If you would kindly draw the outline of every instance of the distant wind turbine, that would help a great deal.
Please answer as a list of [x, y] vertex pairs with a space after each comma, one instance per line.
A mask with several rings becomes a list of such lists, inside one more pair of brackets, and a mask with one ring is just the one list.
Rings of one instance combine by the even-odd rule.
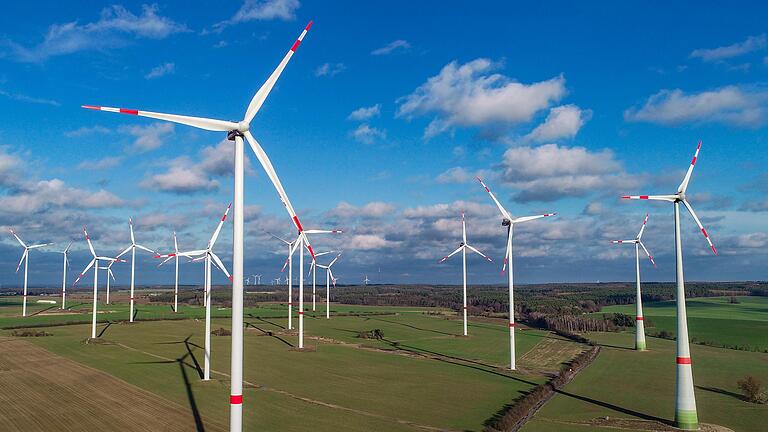
[[21, 245], [24, 249], [24, 251], [19, 262], [17, 266], [16, 272], [18, 272], [23, 261], [24, 264], [24, 275], [23, 298], [22, 316], [26, 317], [27, 302], [28, 288], [28, 274], [29, 252], [30, 250], [39, 248], [53, 244], [51, 243], [38, 244], [27, 246], [20, 238], [12, 228], [10, 231], [11, 233]]
[[312, 274], [312, 310], [315, 311], [316, 309], [316, 259], [317, 257], [333, 253], [336, 251], [325, 251], [327, 252], [315, 253], [315, 257], [310, 264], [310, 268], [308, 274]]
[[69, 250], [73, 242], [70, 242], [65, 249], [61, 252], [63, 256], [63, 267], [62, 290], [62, 297], [61, 308], [62, 310], [66, 309], [65, 305], [66, 299], [67, 271], [70, 265], [68, 258]]
[[640, 273], [640, 259], [639, 248], [641, 247], [650, 260], [652, 264], [656, 267], [654, 259], [642, 242], [641, 239], [649, 217], [647, 212], [641, 228], [635, 239], [629, 240], [615, 240], [610, 243], [617, 244], [634, 244], [636, 255], [636, 333], [635, 346], [638, 351], [646, 351], [646, 343], [644, 329], [644, 318], [642, 308]]
[[474, 247], [468, 244], [467, 239], [465, 216], [463, 212], [461, 216], [462, 226], [462, 240], [457, 249], [441, 259], [438, 263], [443, 263], [452, 256], [461, 251], [462, 255], [463, 281], [463, 335], [468, 336], [467, 327], [467, 276], [466, 255], [467, 249], [485, 258], [489, 262], [493, 262], [490, 258], [482, 253]]
[[141, 249], [156, 256], [158, 253], [142, 245], [136, 243], [134, 234], [132, 218], [129, 218], [129, 224], [131, 244], [124, 250], [115, 257], [119, 258], [130, 251], [131, 253], [131, 274], [130, 295], [129, 322], [134, 322], [134, 299], [135, 271], [135, 262], [136, 248]]
[[178, 313], [178, 292], [179, 270], [179, 252], [177, 238], [175, 230], [173, 233], [174, 252], [166, 254], [160, 254], [155, 256], [155, 258], [166, 258], [157, 266], [160, 267], [171, 259], [175, 259], [175, 274], [174, 297], [174, 313]]
[[336, 285], [337, 278], [334, 277], [331, 268], [341, 256], [341, 252], [327, 265], [316, 264], [318, 265], [316, 266], [321, 268], [326, 269], [326, 319], [330, 319], [330, 299], [329, 282], [333, 281], [334, 289]]
[[695, 153], [685, 176], [674, 195], [653, 195], [623, 196], [624, 199], [655, 200], [673, 203], [674, 215], [675, 242], [676, 260], [676, 277], [677, 289], [676, 296], [677, 326], [676, 345], [677, 349], [676, 400], [675, 422], [678, 428], [686, 430], [698, 430], [698, 421], [693, 382], [687, 322], [685, 299], [685, 287], [683, 271], [682, 244], [680, 229], [680, 203], [685, 206], [704, 236], [714, 254], [718, 254], [708, 234], [687, 199], [686, 193], [694, 167], [697, 161], [702, 142], [699, 141]]

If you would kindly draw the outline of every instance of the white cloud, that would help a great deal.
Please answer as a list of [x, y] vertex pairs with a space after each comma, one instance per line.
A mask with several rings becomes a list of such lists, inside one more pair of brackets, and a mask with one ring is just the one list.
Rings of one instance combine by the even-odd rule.
[[390, 54], [394, 51], [399, 50], [406, 50], [411, 47], [410, 43], [405, 40], [396, 40], [391, 42], [383, 47], [376, 49], [371, 52], [372, 55], [385, 55]]
[[352, 250], [373, 250], [385, 248], [390, 248], [398, 245], [399, 242], [390, 241], [384, 238], [383, 236], [374, 234], [358, 234], [350, 237], [345, 243], [345, 248]]
[[453, 167], [436, 176], [436, 182], [441, 184], [462, 183], [467, 183], [475, 180], [476, 177], [484, 178], [488, 177], [488, 171], [484, 170], [479, 170], [471, 172], [464, 168], [460, 167]]
[[56, 106], [62, 105], [57, 101], [43, 98], [34, 97], [22, 94], [9, 92], [4, 90], [0, 90], [0, 95], [13, 100], [37, 104]]
[[328, 212], [328, 215], [332, 217], [350, 218], [357, 217], [362, 217], [379, 218], [395, 212], [396, 208], [395, 206], [389, 203], [377, 201], [370, 202], [361, 207], [358, 207], [346, 202], [342, 201], [333, 209]]
[[726, 86], [719, 89], [688, 94], [679, 89], [671, 90], [663, 90], [649, 97], [642, 107], [633, 107], [626, 110], [624, 116], [627, 121], [657, 123], [667, 125], [672, 125], [701, 122], [713, 122], [745, 127], [755, 127], [765, 123], [768, 106], [768, 91], [757, 89], [749, 90], [734, 86]]
[[364, 121], [380, 115], [380, 104], [378, 104], [368, 107], [362, 107], [355, 110], [348, 116], [348, 119], [358, 121]]
[[118, 156], [112, 157], [106, 157], [101, 159], [95, 160], [84, 160], [78, 165], [78, 169], [93, 170], [103, 170], [113, 168], [117, 166], [122, 162], [123, 158]]
[[70, 131], [65, 132], [64, 135], [68, 137], [81, 137], [95, 135], [101, 135], [108, 134], [112, 132], [111, 130], [105, 127], [101, 126], [93, 126], [91, 127], [81, 127], [77, 129]]
[[50, 26], [42, 42], [34, 47], [28, 48], [12, 41], [6, 41], [5, 45], [11, 50], [12, 58], [21, 62], [41, 62], [51, 57], [64, 55], [87, 50], [98, 50], [124, 45], [126, 35], [138, 38], [161, 39], [175, 33], [189, 31], [185, 26], [165, 17], [158, 15], [158, 7], [154, 5], [143, 5], [141, 14], [136, 15], [129, 11], [124, 6], [114, 5], [102, 10], [98, 21], [81, 25], [77, 21]]
[[91, 191], [68, 186], [60, 178], [27, 183], [21, 189], [10, 195], [0, 197], [0, 207], [3, 212], [19, 214], [29, 214], [47, 210], [52, 207], [61, 207], [85, 209], [119, 207], [127, 204], [124, 200], [105, 190]]
[[345, 65], [341, 63], [332, 64], [330, 63], [324, 63], [315, 70], [315, 75], [319, 77], [325, 76], [332, 77], [336, 75], [346, 69]]
[[751, 36], [741, 42], [726, 46], [709, 49], [697, 49], [691, 52], [690, 58], [699, 58], [703, 61], [708, 62], [719, 61], [743, 55], [752, 52], [766, 49], [766, 35], [762, 34], [757, 36]]
[[536, 147], [517, 147], [508, 149], [505, 153], [501, 165], [502, 171], [501, 175], [502, 181], [518, 190], [513, 197], [519, 202], [536, 201], [553, 201], [564, 197], [583, 196], [608, 189], [627, 188], [636, 185], [635, 181], [626, 175], [620, 163], [615, 159], [612, 151], [607, 149], [597, 152], [592, 152], [583, 147], [571, 147], [548, 144]]
[[279, 19], [277, 20], [291, 21], [296, 18], [295, 12], [300, 6], [299, 0], [246, 0], [241, 6], [239, 10], [229, 19], [216, 24], [212, 27], [214, 31], [219, 32], [230, 25], [257, 20], [263, 21]]
[[591, 110], [583, 110], [575, 105], [565, 105], [551, 108], [547, 117], [544, 122], [538, 126], [530, 133], [524, 139], [537, 142], [551, 141], [563, 138], [570, 138], [574, 137], [585, 123], [591, 119], [592, 114]]
[[377, 139], [386, 139], [386, 133], [384, 130], [378, 129], [369, 125], [365, 123], [359, 126], [351, 133], [354, 139], [362, 143], [367, 144], [373, 144]]
[[166, 62], [153, 68], [149, 73], [145, 75], [145, 79], [153, 79], [161, 77], [167, 75], [175, 73], [175, 64], [170, 62]]
[[738, 247], [749, 248], [765, 248], [768, 244], [768, 233], [760, 232], [746, 234], [737, 236], [736, 244]]
[[140, 153], [147, 152], [158, 148], [162, 145], [164, 140], [168, 139], [174, 135], [174, 125], [171, 123], [153, 123], [146, 126], [123, 126], [119, 129], [122, 133], [126, 133], [136, 138], [128, 149], [130, 151]]
[[156, 190], [180, 194], [186, 194], [206, 191], [217, 190], [220, 185], [217, 180], [209, 178], [194, 168], [184, 166], [180, 164], [173, 165], [166, 173], [153, 175], [141, 182], [140, 186], [146, 189]]
[[510, 126], [530, 121], [536, 113], [558, 101], [566, 94], [565, 79], [561, 76], [549, 80], [528, 84], [516, 82], [507, 77], [497, 73], [490, 73], [499, 66], [488, 59], [480, 58], [464, 64], [452, 62], [443, 67], [439, 74], [430, 78], [409, 95], [401, 98], [397, 116], [408, 118], [425, 115], [434, 114], [434, 118], [425, 131], [425, 138], [429, 138], [445, 131], [454, 126], [480, 126], [495, 125]]

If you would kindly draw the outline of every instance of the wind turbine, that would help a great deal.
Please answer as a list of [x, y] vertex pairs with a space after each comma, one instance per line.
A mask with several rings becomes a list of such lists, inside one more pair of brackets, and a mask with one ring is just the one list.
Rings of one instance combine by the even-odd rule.
[[[281, 272], [285, 271], [286, 265], [288, 268], [288, 274], [286, 277], [286, 282], [288, 289], [288, 330], [292, 329], [293, 298], [292, 293], [292, 263], [293, 247], [297, 240], [289, 241], [270, 233], [269, 234], [274, 238], [281, 241], [287, 245], [288, 249], [288, 255]], [[280, 283], [280, 279], [279, 276], [276, 280], [278, 285]]]
[[244, 285], [250, 285], [250, 283], [251, 277], [249, 276], [244, 278]]
[[363, 280], [365, 286], [367, 286], [370, 281], [366, 274], [364, 278], [364, 282]]
[[29, 251], [35, 249], [50, 245], [51, 243], [39, 244], [27, 246], [20, 238], [12, 228], [10, 231], [11, 233], [21, 245], [24, 249], [24, 251], [19, 262], [17, 266], [16, 272], [18, 272], [23, 261], [24, 263], [24, 278], [23, 297], [23, 301], [22, 316], [26, 317], [27, 302], [28, 286], [27, 288], [28, 277], [28, 273]]
[[97, 299], [98, 279], [99, 261], [105, 261], [112, 262], [116, 261], [125, 262], [125, 260], [97, 255], [92, 244], [85, 227], [83, 227], [83, 232], [93, 258], [74, 282], [73, 287], [84, 276], [91, 267], [94, 267], [93, 303], [92, 326], [91, 338], [95, 340], [96, 336], [97, 310]]
[[442, 258], [438, 263], [442, 263], [460, 251], [462, 252], [463, 284], [463, 335], [467, 337], [467, 287], [466, 254], [467, 250], [474, 252], [485, 258], [489, 262], [493, 262], [490, 258], [482, 253], [474, 247], [468, 244], [467, 240], [465, 216], [462, 211], [462, 241], [459, 245], [458, 248], [448, 255]]
[[641, 241], [642, 236], [650, 214], [647, 213], [643, 222], [641, 229], [635, 239], [629, 240], [615, 240], [610, 242], [614, 244], [634, 244], [636, 255], [636, 335], [635, 346], [638, 351], [646, 351], [646, 344], [644, 330], [644, 318], [642, 310], [641, 288], [640, 277], [640, 258], [639, 250], [641, 246], [655, 268], [656, 267], [655, 260]]
[[261, 279], [262, 275], [260, 274], [255, 274], [257, 275], [253, 275], [254, 279], [257, 281], [257, 285], [261, 285]]
[[204, 373], [204, 380], [210, 380], [210, 368], [211, 346], [210, 342], [211, 326], [211, 265], [213, 264], [227, 276], [230, 281], [233, 281], [233, 277], [226, 269], [223, 263], [217, 255], [213, 252], [213, 248], [232, 205], [230, 202], [222, 217], [218, 225], [208, 243], [206, 249], [183, 252], [179, 252], [178, 255], [192, 258], [192, 261], [205, 261], [204, 301], [206, 306], [205, 341], [204, 356], [205, 360]]
[[686, 430], [698, 430], [698, 421], [693, 382], [686, 312], [682, 252], [682, 243], [680, 231], [680, 202], [684, 205], [695, 221], [715, 255], [717, 252], [708, 234], [687, 199], [686, 193], [694, 167], [697, 161], [701, 146], [700, 140], [687, 172], [675, 194], [667, 195], [653, 195], [623, 196], [624, 199], [657, 200], [673, 203], [674, 213], [676, 264], [676, 277], [677, 289], [676, 298], [677, 320], [677, 332], [676, 343], [677, 353], [676, 362], [677, 366], [676, 381], [676, 401], [675, 422], [678, 428]]
[[330, 300], [329, 282], [332, 281], [335, 289], [336, 285], [336, 279], [333, 275], [331, 268], [336, 261], [341, 257], [341, 252], [327, 265], [316, 264], [318, 265], [316, 266], [321, 268], [326, 269], [326, 319], [330, 318]]
[[114, 260], [106, 266], [99, 267], [98, 269], [102, 270], [106, 270], [107, 275], [106, 280], [106, 304], [110, 304], [110, 276], [113, 281], [115, 280], [115, 279], [114, 275], [110, 267], [114, 264]]
[[62, 296], [61, 309], [63, 310], [65, 309], [66, 295], [66, 289], [67, 271], [69, 267], [68, 255], [72, 242], [70, 242], [65, 249], [61, 252], [63, 256], [63, 267], [62, 290]]
[[484, 188], [496, 205], [502, 216], [502, 226], [507, 226], [507, 236], [506, 249], [502, 273], [505, 271], [507, 264], [509, 264], [508, 280], [509, 286], [509, 320], [510, 350], [510, 370], [516, 370], [515, 345], [515, 340], [514, 297], [513, 291], [514, 285], [512, 259], [512, 245], [513, 229], [515, 224], [556, 215], [556, 213], [549, 213], [541, 215], [529, 216], [514, 218], [511, 215], [500, 203], [491, 191], [479, 177], [476, 178]]
[[[308, 274], [312, 273], [312, 310], [315, 311], [316, 309], [316, 259], [313, 259], [310, 265], [310, 268]], [[336, 252], [334, 251], [327, 251], [320, 253], [315, 253], [315, 258], [328, 254]]]
[[124, 250], [115, 257], [118, 258], [130, 251], [131, 253], [131, 276], [130, 295], [129, 322], [134, 322], [134, 295], [135, 273], [135, 259], [136, 249], [138, 248], [148, 252], [156, 256], [158, 253], [142, 245], [136, 243], [134, 234], [132, 218], [129, 218], [129, 223], [131, 244]]
[[304, 240], [311, 255], [314, 253], [297, 215], [293, 208], [272, 164], [266, 153], [250, 132], [250, 123], [258, 112], [284, 69], [312, 25], [310, 21], [274, 71], [253, 97], [245, 113], [243, 120], [236, 122], [128, 109], [85, 105], [84, 108], [141, 116], [188, 125], [202, 129], [227, 133], [227, 138], [234, 141], [234, 203], [235, 207], [233, 225], [233, 279], [231, 366], [230, 411], [230, 431], [242, 431], [243, 336], [243, 287], [242, 283], [243, 271], [244, 219], [244, 145], [243, 138], [245, 138], [271, 181], [296, 228]]
[[178, 291], [179, 269], [179, 253], [176, 233], [174, 230], [173, 234], [174, 248], [174, 252], [167, 254], [156, 255], [155, 258], [167, 258], [158, 265], [158, 268], [171, 259], [175, 258], [175, 278], [174, 301], [174, 313], [178, 313]]

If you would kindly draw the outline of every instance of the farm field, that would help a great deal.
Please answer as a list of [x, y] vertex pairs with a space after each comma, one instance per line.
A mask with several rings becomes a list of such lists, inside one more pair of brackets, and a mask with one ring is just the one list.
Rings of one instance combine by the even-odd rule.
[[[508, 354], [505, 323], [470, 323], [470, 338], [456, 337], [461, 329], [461, 321], [416, 313], [414, 308], [387, 308], [392, 315], [374, 316], [338, 316], [331, 319], [308, 317], [306, 323], [310, 352], [299, 352], [293, 348], [297, 335], [284, 329], [286, 318], [281, 309], [266, 306], [247, 310], [245, 340], [245, 426], [262, 430], [305, 430], [308, 421], [318, 430], [482, 430], [484, 422], [502, 407], [546, 378], [523, 358], [533, 351], [533, 358], [560, 356], [560, 361], [551, 365], [555, 369], [583, 346], [535, 329], [518, 332], [518, 350], [523, 371], [530, 365], [531, 372], [511, 374], [503, 369]], [[57, 355], [107, 373], [118, 379], [186, 408], [188, 417], [209, 424], [228, 424], [228, 404], [229, 336], [212, 336], [212, 381], [200, 381], [204, 321], [196, 319], [178, 320], [99, 324], [99, 332], [103, 331], [101, 343], [84, 344], [90, 327], [82, 324], [44, 328], [54, 336], [23, 339]], [[380, 328], [386, 340], [359, 339], [357, 333]], [[230, 319], [215, 318], [211, 328], [229, 328]], [[332, 305], [332, 309], [351, 311], [371, 308]], [[543, 351], [535, 355], [539, 345]]]
[[[591, 333], [586, 336], [604, 346], [596, 360], [542, 408], [522, 430], [527, 432], [613, 430], [607, 427], [603, 428], [594, 424], [595, 419], [607, 416], [612, 419], [630, 419], [638, 421], [671, 421], [674, 415], [675, 391], [675, 342], [657, 338], [648, 338], [648, 352], [634, 352], [633, 332], [618, 333]], [[765, 380], [768, 376], [768, 354], [733, 350], [691, 344], [695, 391], [700, 422], [721, 425], [738, 432], [764, 431], [768, 410], [768, 405], [758, 405], [742, 401], [735, 383], [746, 375], [752, 374]]]
[[[736, 298], [739, 303], [729, 303], [730, 297], [712, 297], [687, 299], [686, 302], [690, 337], [698, 341], [720, 346], [737, 346], [761, 351], [768, 350], [768, 297], [741, 296]], [[657, 331], [665, 330], [673, 334], [676, 334], [675, 302], [671, 301], [643, 303], [643, 314], [650, 319]], [[606, 306], [600, 313], [593, 314], [598, 316], [603, 313], [618, 312], [634, 315], [635, 305]]]

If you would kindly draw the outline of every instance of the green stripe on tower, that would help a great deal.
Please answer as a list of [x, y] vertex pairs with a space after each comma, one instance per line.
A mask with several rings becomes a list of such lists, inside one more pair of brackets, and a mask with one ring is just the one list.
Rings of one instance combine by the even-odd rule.
[[697, 412], [694, 410], [677, 410], [675, 416], [675, 422], [677, 427], [683, 430], [698, 430], [698, 423]]
[[646, 349], [646, 345], [645, 341], [636, 341], [636, 350], [641, 351], [645, 351]]

